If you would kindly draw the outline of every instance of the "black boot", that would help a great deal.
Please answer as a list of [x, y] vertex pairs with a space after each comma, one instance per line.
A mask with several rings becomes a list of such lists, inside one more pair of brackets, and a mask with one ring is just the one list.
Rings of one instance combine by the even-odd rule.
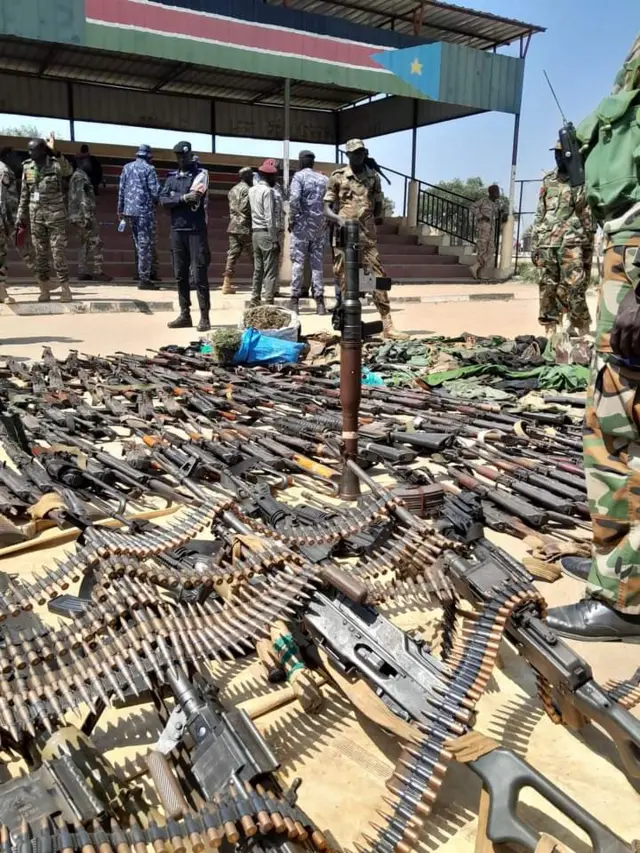
[[288, 309], [299, 315], [299, 298], [295, 297], [292, 297], [289, 302]]
[[602, 599], [588, 598], [571, 605], [552, 608], [547, 612], [546, 624], [560, 636], [583, 641], [618, 641], [640, 643], [640, 615], [628, 615], [615, 610]]
[[208, 332], [211, 328], [208, 311], [202, 311], [200, 316], [200, 320], [196, 330], [199, 332]]
[[93, 280], [92, 274], [84, 273], [78, 275], [78, 281], [89, 281]]
[[324, 298], [323, 296], [316, 298], [316, 314], [323, 316], [327, 314]]
[[580, 581], [586, 582], [592, 566], [592, 559], [575, 556], [565, 556], [559, 560], [561, 566], [564, 574]]
[[181, 311], [178, 317], [174, 320], [168, 323], [168, 328], [174, 329], [181, 328], [191, 328], [193, 325], [190, 313], [187, 311]]
[[138, 285], [137, 289], [142, 290], [156, 290], [158, 289], [156, 284], [150, 281], [146, 281], [142, 280]]

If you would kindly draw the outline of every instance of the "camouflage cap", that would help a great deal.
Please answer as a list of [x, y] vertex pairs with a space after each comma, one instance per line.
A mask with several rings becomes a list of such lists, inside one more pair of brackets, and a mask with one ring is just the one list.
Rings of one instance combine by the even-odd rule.
[[362, 149], [366, 148], [364, 142], [360, 139], [355, 138], [348, 141], [345, 146], [347, 153], [352, 153]]
[[147, 144], [140, 144], [136, 152], [136, 157], [149, 157], [152, 153], [151, 147]]

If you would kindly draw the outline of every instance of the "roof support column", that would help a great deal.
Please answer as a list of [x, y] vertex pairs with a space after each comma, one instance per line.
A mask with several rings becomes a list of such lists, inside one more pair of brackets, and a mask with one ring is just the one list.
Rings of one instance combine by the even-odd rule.
[[514, 115], [514, 125], [511, 166], [509, 193], [509, 216], [502, 230], [502, 243], [499, 267], [502, 272], [510, 272], [512, 265], [512, 255], [514, 228], [515, 194], [516, 184], [516, 176], [519, 141], [520, 114], [519, 112]]
[[75, 119], [73, 93], [73, 85], [71, 82], [67, 82], [67, 113], [69, 118], [70, 134], [70, 141], [75, 142]]
[[283, 151], [283, 188], [287, 192], [289, 184], [290, 162], [290, 112], [291, 90], [291, 80], [287, 77], [284, 82], [284, 128]]
[[413, 99], [412, 110], [412, 143], [411, 166], [411, 177], [414, 181], [416, 177], [417, 153], [417, 141], [418, 119], [418, 99]]
[[216, 154], [216, 103], [214, 100], [210, 100], [210, 123], [211, 145], [211, 152]]

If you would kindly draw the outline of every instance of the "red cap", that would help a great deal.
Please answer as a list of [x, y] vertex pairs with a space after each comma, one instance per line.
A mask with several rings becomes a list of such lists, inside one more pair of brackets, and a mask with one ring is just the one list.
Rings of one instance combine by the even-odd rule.
[[275, 160], [271, 159], [266, 159], [263, 163], [258, 169], [258, 172], [265, 174], [269, 174], [274, 175], [278, 174], [278, 169]]

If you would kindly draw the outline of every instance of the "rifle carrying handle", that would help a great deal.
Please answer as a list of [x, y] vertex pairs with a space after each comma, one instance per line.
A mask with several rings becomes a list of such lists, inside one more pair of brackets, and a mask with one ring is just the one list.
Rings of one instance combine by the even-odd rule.
[[183, 793], [166, 756], [159, 752], [152, 750], [147, 754], [147, 766], [168, 818], [178, 819], [190, 810]]

